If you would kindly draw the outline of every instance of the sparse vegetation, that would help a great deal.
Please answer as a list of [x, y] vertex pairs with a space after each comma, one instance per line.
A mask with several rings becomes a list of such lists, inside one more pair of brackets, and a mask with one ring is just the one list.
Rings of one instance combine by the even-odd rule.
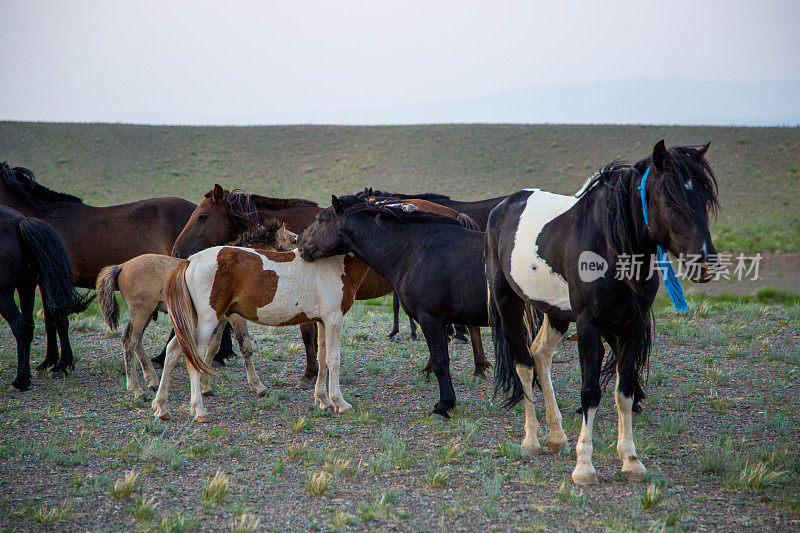
[[219, 503], [225, 499], [230, 485], [230, 480], [229, 476], [218, 470], [213, 478], [208, 479], [205, 485], [203, 496], [203, 502], [207, 504]]
[[111, 493], [112, 497], [116, 499], [128, 499], [134, 491], [139, 477], [139, 473], [131, 469], [130, 471], [126, 472], [124, 476], [116, 480], [112, 488]]

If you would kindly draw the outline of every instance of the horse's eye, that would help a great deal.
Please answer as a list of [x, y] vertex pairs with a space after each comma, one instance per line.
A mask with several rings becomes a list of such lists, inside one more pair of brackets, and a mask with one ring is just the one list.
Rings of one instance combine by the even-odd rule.
[[206, 214], [202, 214], [198, 216], [198, 221], [203, 222], [201, 221], [205, 221], [208, 217], [208, 215]]

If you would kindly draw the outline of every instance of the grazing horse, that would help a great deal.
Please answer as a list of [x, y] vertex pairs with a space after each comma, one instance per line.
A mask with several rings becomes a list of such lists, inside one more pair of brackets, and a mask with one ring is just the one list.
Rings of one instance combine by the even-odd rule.
[[[83, 311], [92, 299], [79, 296], [72, 283], [72, 271], [68, 255], [55, 230], [45, 222], [24, 216], [16, 210], [0, 205], [0, 306], [0, 314], [8, 323], [16, 340], [18, 361], [17, 374], [11, 385], [18, 391], [28, 390], [31, 382], [30, 361], [30, 348], [34, 331], [33, 311], [36, 285], [40, 287], [44, 310], [54, 321], [66, 323], [66, 314]], [[46, 359], [40, 364], [39, 370], [54, 365], [61, 371], [73, 366], [72, 351], [62, 349], [62, 358], [58, 361]], [[19, 295], [21, 312], [14, 299], [15, 290]]]
[[[136, 398], [144, 395], [145, 391], [140, 385], [133, 363], [134, 351], [138, 357], [146, 381], [151, 389], [155, 390], [159, 382], [152, 363], [145, 353], [142, 343], [142, 338], [149, 323], [159, 311], [166, 313], [165, 286], [170, 272], [180, 263], [181, 259], [159, 254], [144, 254], [119, 265], [109, 266], [103, 269], [97, 279], [96, 291], [102, 314], [107, 325], [112, 331], [116, 331], [119, 321], [119, 306], [114, 294], [118, 290], [129, 307], [130, 317], [122, 336], [123, 351], [126, 370], [126, 387]], [[286, 252], [295, 246], [296, 234], [289, 231], [278, 221], [273, 219], [264, 226], [259, 226], [240, 235], [231, 246], [262, 248]], [[244, 335], [237, 335], [237, 340], [243, 353], [249, 382], [260, 394], [266, 391], [255, 372], [245, 324]], [[216, 354], [219, 342], [217, 342], [211, 355]]]
[[305, 260], [313, 261], [352, 252], [392, 284], [408, 316], [419, 322], [426, 339], [440, 391], [440, 399], [433, 412], [447, 418], [455, 403], [455, 396], [450, 375], [446, 330], [448, 324], [458, 323], [480, 326], [488, 326], [486, 287], [483, 265], [483, 233], [464, 228], [457, 220], [431, 213], [410, 212], [370, 203], [357, 196], [332, 197], [332, 205], [317, 216], [317, 220], [298, 239], [298, 249]]
[[[208, 414], [203, 405], [201, 389], [201, 375], [211, 372], [210, 367], [199, 357], [226, 316], [238, 315], [243, 318], [263, 325], [284, 326], [313, 322], [318, 324], [318, 372], [314, 395], [315, 401], [322, 409], [335, 408], [342, 413], [353, 408], [342, 396], [339, 383], [340, 337], [344, 314], [352, 307], [357, 289], [368, 269], [367, 265], [351, 254], [341, 255], [313, 263], [306, 262], [293, 251], [281, 252], [224, 246], [210, 248], [181, 261], [167, 280], [166, 301], [175, 336], [169, 343], [161, 380], [153, 405], [157, 417], [168, 417], [166, 402], [172, 372], [182, 350], [186, 359], [191, 385], [191, 411], [197, 421], [208, 421]], [[325, 381], [329, 375], [330, 389], [329, 393]]]
[[[119, 264], [139, 255], [147, 253], [169, 254], [173, 243], [188, 220], [195, 206], [189, 201], [176, 197], [156, 198], [125, 204], [101, 207], [84, 204], [80, 198], [52, 190], [38, 183], [30, 170], [20, 167], [11, 168], [6, 162], [0, 164], [0, 204], [15, 209], [24, 215], [44, 220], [54, 228], [69, 256], [72, 265], [73, 283], [78, 287], [92, 289], [101, 269], [110, 264]], [[45, 307], [45, 326], [47, 337], [47, 348], [45, 360], [54, 362], [59, 359], [57, 337], [61, 342], [61, 349], [71, 361], [71, 351], [68, 338], [68, 324], [65, 314], [56, 320]]]
[[[615, 400], [618, 413], [618, 453], [628, 480], [641, 480], [647, 471], [636, 455], [632, 431], [632, 406], [643, 396], [640, 381], [651, 347], [651, 307], [659, 285], [658, 275], [652, 275], [658, 245], [675, 255], [694, 254], [699, 261], [692, 281], [702, 282], [710, 280], [708, 261], [716, 255], [708, 229], [709, 213], [718, 210], [716, 178], [705, 157], [709, 144], [699, 148], [682, 146], [667, 149], [662, 140], [655, 145], [652, 155], [630, 166], [615, 162], [598, 171], [573, 197], [533, 189], [510, 195], [491, 212], [486, 234], [486, 273], [490, 295], [490, 316], [496, 352], [495, 393], [505, 393], [508, 407], [525, 398], [525, 436], [521, 446], [528, 455], [539, 452], [538, 424], [533, 399], [533, 383], [538, 379], [544, 397], [550, 448], [559, 449], [567, 443], [549, 375], [554, 348], [566, 332], [569, 322], [576, 322], [582, 382], [581, 399], [583, 422], [576, 448], [578, 461], [571, 477], [576, 484], [595, 484], [598, 478], [592, 463], [592, 427], [601, 396], [601, 379], [616, 374]], [[534, 341], [527, 347], [523, 314], [528, 304], [545, 315]], [[603, 366], [603, 338], [610, 344], [611, 354]], [[637, 259], [642, 268], [622, 269]]]

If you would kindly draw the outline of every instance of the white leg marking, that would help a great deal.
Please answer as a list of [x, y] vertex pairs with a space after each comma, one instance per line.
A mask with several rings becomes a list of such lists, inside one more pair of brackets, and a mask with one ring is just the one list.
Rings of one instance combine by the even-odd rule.
[[572, 475], [573, 482], [577, 484], [594, 484], [598, 483], [597, 475], [592, 463], [593, 444], [592, 439], [593, 424], [595, 415], [597, 408], [589, 408], [584, 415], [581, 431], [576, 447], [577, 457], [577, 463]]
[[541, 448], [538, 437], [540, 428], [536, 413], [535, 405], [532, 400], [533, 398], [533, 389], [532, 385], [533, 375], [533, 368], [517, 364], [515, 368], [518, 376], [521, 381], [525, 397], [523, 398], [525, 411], [525, 436], [521, 445], [524, 453], [529, 456], [539, 455]]
[[345, 401], [341, 393], [339, 380], [340, 364], [340, 337], [342, 325], [342, 317], [338, 317], [333, 321], [329, 322], [326, 326], [326, 343], [327, 351], [326, 358], [328, 367], [330, 392], [329, 397], [331, 402], [337, 407], [339, 412], [342, 413], [352, 410], [352, 405]]
[[157, 393], [151, 405], [155, 411], [155, 416], [165, 420], [170, 418], [169, 412], [167, 404], [169, 389], [173, 371], [182, 353], [177, 338], [173, 337], [168, 344], [166, 354], [164, 366]]
[[329, 403], [327, 386], [326, 381], [328, 372], [327, 363], [326, 328], [321, 322], [318, 326], [318, 349], [317, 353], [318, 365], [318, 375], [314, 391], [315, 405], [318, 404], [320, 408], [324, 410], [333, 408], [333, 404]]
[[[202, 391], [204, 377], [206, 386], [208, 386], [208, 376], [201, 376], [201, 373], [187, 364], [187, 368], [190, 380], [190, 414], [192, 414], [197, 422], [208, 422], [209, 416], [204, 406]], [[198, 325], [195, 338], [198, 354], [205, 354], [205, 359], [207, 363], [213, 357], [214, 353], [208, 354], [210, 341], [216, 330], [224, 328], [225, 320], [217, 321], [215, 317], [201, 323], [202, 318], [198, 316]]]
[[646, 469], [637, 457], [632, 432], [632, 413], [633, 397], [628, 398], [618, 390], [619, 380], [619, 375], [617, 378], [617, 386], [615, 390], [615, 401], [618, 413], [618, 436], [617, 449], [619, 456], [622, 461], [622, 471], [626, 473], [628, 481], [640, 481], [645, 477]]
[[531, 347], [531, 351], [539, 381], [541, 386], [545, 407], [546, 419], [549, 430], [548, 444], [552, 452], [556, 452], [564, 448], [568, 443], [562, 424], [563, 419], [557, 404], [551, 377], [551, 367], [553, 355], [556, 346], [563, 336], [549, 324], [548, 317], [545, 316], [542, 326]]

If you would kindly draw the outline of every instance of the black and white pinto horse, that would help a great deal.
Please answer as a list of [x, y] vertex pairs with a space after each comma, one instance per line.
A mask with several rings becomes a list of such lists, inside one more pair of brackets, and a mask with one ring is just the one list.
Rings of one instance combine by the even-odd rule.
[[[495, 393], [504, 393], [508, 407], [525, 398], [525, 436], [521, 446], [527, 454], [539, 453], [538, 424], [533, 399], [533, 385], [538, 379], [543, 394], [551, 449], [559, 449], [567, 444], [549, 375], [553, 352], [571, 322], [576, 322], [582, 379], [581, 400], [583, 422], [577, 445], [577, 463], [572, 475], [574, 483], [589, 484], [598, 482], [592, 462], [592, 427], [601, 396], [601, 375], [606, 381], [616, 372], [615, 400], [618, 413], [618, 453], [628, 480], [640, 481], [647, 471], [636, 455], [632, 432], [632, 407], [643, 396], [640, 381], [651, 347], [651, 307], [660, 283], [657, 275], [650, 276], [658, 244], [674, 255], [689, 254], [698, 258], [694, 282], [710, 281], [709, 261], [717, 258], [709, 231], [709, 214], [718, 210], [716, 179], [705, 157], [708, 147], [677, 146], [667, 150], [662, 140], [655, 145], [652, 156], [631, 165], [611, 163], [590, 179], [574, 197], [534, 189], [517, 192], [499, 204], [490, 215], [486, 234], [485, 265], [490, 297], [490, 317], [496, 353]], [[524, 315], [527, 304], [544, 314], [541, 326], [529, 348], [526, 344]], [[617, 266], [628, 257], [641, 257], [641, 271], [617, 280]], [[581, 271], [581, 260], [608, 265], [604, 273]], [[649, 209], [649, 220], [645, 220], [640, 186], [647, 175], [643, 195]], [[603, 338], [612, 349], [603, 367]]]

